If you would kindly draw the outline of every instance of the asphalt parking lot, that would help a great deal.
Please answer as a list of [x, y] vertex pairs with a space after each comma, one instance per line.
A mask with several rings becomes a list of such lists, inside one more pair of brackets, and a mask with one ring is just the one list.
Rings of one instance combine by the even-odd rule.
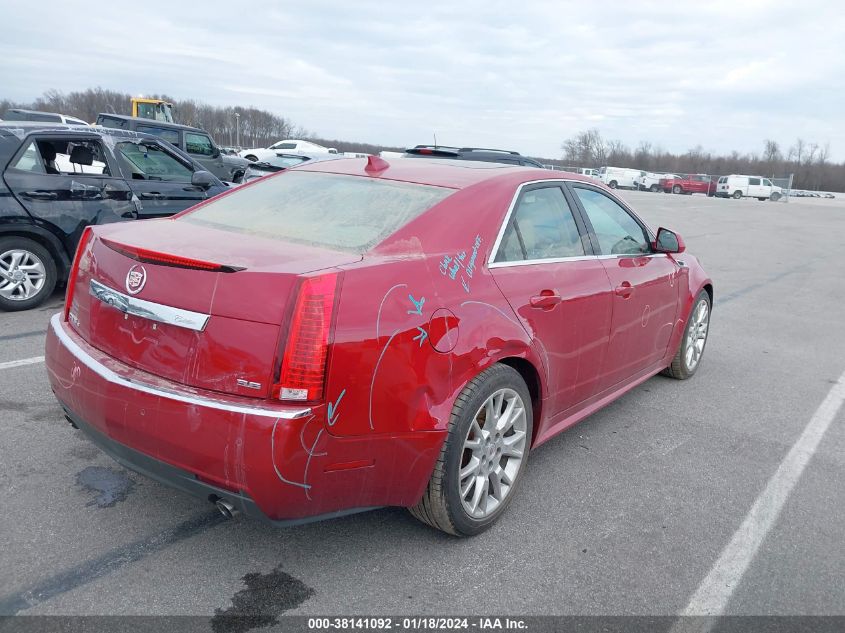
[[[41, 357], [48, 318], [62, 306], [59, 294], [42, 309], [0, 316], [0, 488], [4, 505], [0, 514], [0, 614], [216, 614], [258, 609], [271, 614], [676, 614], [684, 611], [758, 500], [845, 371], [845, 252], [838, 241], [845, 233], [845, 200], [792, 200], [788, 204], [647, 193], [622, 192], [648, 222], [677, 230], [714, 279], [715, 299], [709, 343], [698, 375], [683, 383], [659, 375], [533, 453], [520, 493], [500, 523], [477, 538], [458, 540], [425, 527], [401, 509], [392, 508], [288, 529], [276, 529], [242, 518], [224, 520], [211, 505], [125, 471], [101, 453], [65, 421], [50, 392]], [[838, 410], [797, 478], [790, 479], [781, 513], [752, 527], [760, 549], [743, 540], [729, 558], [750, 560], [737, 582], [719, 589], [727, 614], [844, 614], [845, 540], [845, 411]]]

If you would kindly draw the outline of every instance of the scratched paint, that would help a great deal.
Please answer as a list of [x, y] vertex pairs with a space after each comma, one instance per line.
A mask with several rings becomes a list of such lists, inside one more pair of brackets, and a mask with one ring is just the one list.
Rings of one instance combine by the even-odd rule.
[[[376, 376], [388, 347], [401, 330], [395, 330], [390, 336], [382, 349], [373, 371], [370, 387], [368, 409], [368, 418], [370, 429], [375, 430], [373, 418], [373, 400]], [[423, 309], [426, 299], [423, 295], [417, 300], [412, 292], [407, 297], [413, 309], [407, 309], [405, 314], [415, 316], [424, 316]], [[429, 335], [425, 326], [429, 323], [425, 321], [420, 325], [413, 326], [418, 333], [411, 339], [418, 342], [418, 347], [421, 348]], [[377, 316], [376, 334], [378, 339], [381, 315], [387, 296], [396, 289], [401, 287], [408, 288], [407, 283], [393, 285], [382, 298]], [[329, 413], [333, 411], [331, 404]], [[328, 418], [332, 419], [330, 414]]]
[[343, 389], [337, 399], [332, 403], [328, 403], [327, 414], [327, 424], [330, 426], [334, 426], [338, 419], [338, 410], [340, 403], [342, 399], [346, 393], [346, 389]]
[[425, 302], [425, 297], [421, 297], [421, 298], [418, 302], [411, 293], [408, 297], [410, 301], [414, 306], [414, 310], [408, 310], [406, 314], [411, 314], [422, 315], [422, 308]]
[[440, 273], [452, 280], [459, 281], [466, 293], [470, 293], [470, 287], [467, 279], [471, 279], [476, 270], [476, 261], [482, 241], [481, 235], [476, 235], [469, 258], [465, 250], [461, 250], [454, 255], [444, 255], [439, 266]]
[[412, 340], [419, 341], [419, 345], [421, 348], [423, 344], [428, 337], [428, 332], [424, 328], [417, 326], [416, 328], [419, 333]]
[[[278, 418], [274, 423], [271, 433], [271, 461], [275, 472], [280, 480], [284, 483], [305, 489], [307, 493], [311, 486], [305, 482], [300, 482], [289, 479], [283, 475], [276, 461], [275, 440], [276, 428], [283, 418]], [[316, 446], [316, 439], [313, 446]]]

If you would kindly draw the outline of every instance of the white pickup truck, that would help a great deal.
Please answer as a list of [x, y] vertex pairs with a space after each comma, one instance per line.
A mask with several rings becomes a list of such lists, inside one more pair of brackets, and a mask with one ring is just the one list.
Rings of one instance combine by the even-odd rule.
[[675, 174], [641, 171], [640, 176], [637, 182], [639, 190], [657, 192], [661, 189], [659, 182], [661, 178], [681, 178]]

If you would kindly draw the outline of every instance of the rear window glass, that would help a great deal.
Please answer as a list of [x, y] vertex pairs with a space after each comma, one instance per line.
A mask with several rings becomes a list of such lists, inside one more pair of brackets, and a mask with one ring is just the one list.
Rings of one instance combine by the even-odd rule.
[[257, 183], [207, 204], [179, 220], [206, 226], [305, 244], [355, 252], [364, 252], [410, 221], [455, 192], [447, 188], [345, 175], [292, 171]]

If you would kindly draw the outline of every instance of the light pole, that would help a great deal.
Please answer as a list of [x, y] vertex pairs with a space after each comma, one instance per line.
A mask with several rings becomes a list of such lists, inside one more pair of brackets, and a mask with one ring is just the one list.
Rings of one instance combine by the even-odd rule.
[[240, 148], [239, 126], [239, 122], [240, 114], [237, 112], [235, 112], [236, 126], [236, 146], [239, 150]]

